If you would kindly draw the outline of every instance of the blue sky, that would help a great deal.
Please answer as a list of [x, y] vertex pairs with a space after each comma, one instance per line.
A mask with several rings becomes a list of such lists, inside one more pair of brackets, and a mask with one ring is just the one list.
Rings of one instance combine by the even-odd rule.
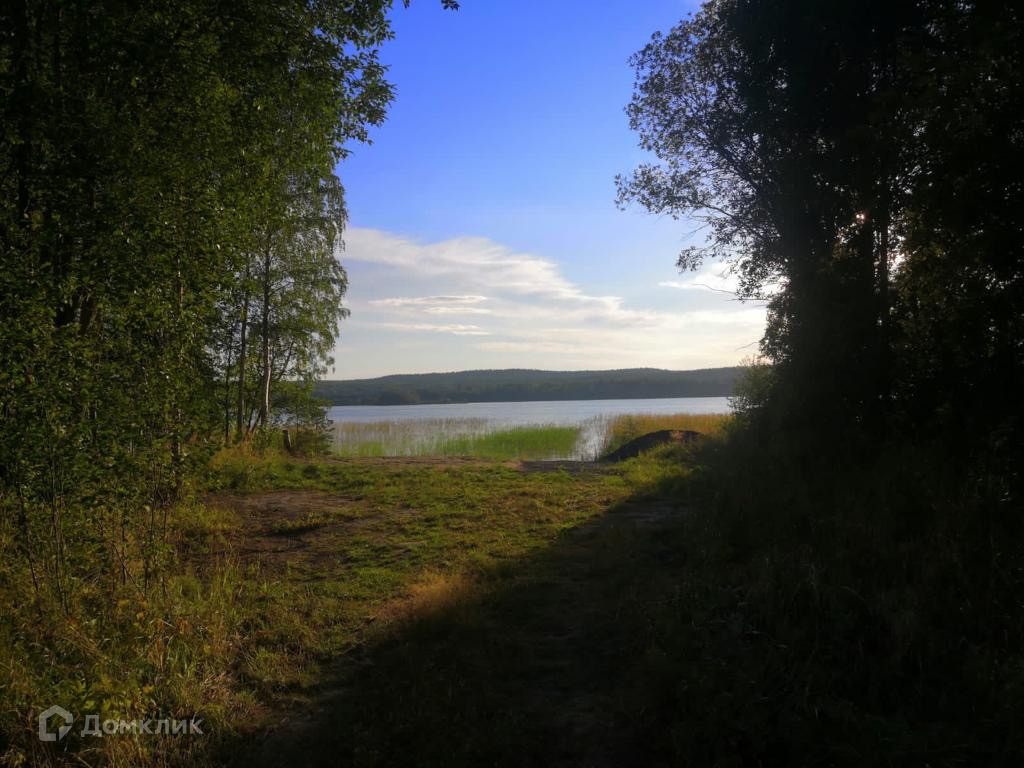
[[694, 225], [615, 206], [614, 177], [645, 159], [623, 113], [632, 91], [633, 73], [626, 60], [657, 30], [667, 30], [696, 6], [684, 0], [603, 1], [465, 0], [459, 12], [443, 12], [436, 0], [417, 0], [406, 10], [397, 2], [393, 15], [396, 38], [381, 51], [397, 93], [385, 125], [372, 131], [372, 145], [356, 145], [337, 170], [346, 188], [350, 218], [342, 260], [349, 272], [351, 318], [343, 322], [332, 379], [400, 373], [488, 368], [594, 369], [649, 366], [681, 369], [732, 364], [752, 354], [763, 329], [763, 310], [701, 286], [729, 286], [721, 267], [710, 265], [700, 273], [680, 275], [674, 265], [676, 254], [691, 238]]

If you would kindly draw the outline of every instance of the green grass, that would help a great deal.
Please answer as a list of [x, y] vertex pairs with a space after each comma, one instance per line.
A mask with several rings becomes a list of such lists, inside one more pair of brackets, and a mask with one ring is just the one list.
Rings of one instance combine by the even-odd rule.
[[[285, 709], [314, 698], [317, 685], [333, 676], [336, 662], [425, 615], [445, 611], [514, 573], [517, 562], [550, 546], [566, 532], [599, 517], [634, 491], [625, 475], [614, 471], [572, 476], [562, 471], [527, 473], [484, 458], [466, 462], [353, 459], [306, 461], [271, 455], [260, 458], [235, 449], [214, 457], [205, 483], [213, 494], [173, 514], [170, 542], [178, 554], [155, 587], [142, 597], [131, 581], [111, 587], [103, 583], [80, 586], [66, 616], [56, 609], [38, 614], [30, 602], [13, 598], [16, 593], [31, 594], [31, 574], [1, 570], [4, 602], [11, 607], [0, 630], [0, 664], [4, 706], [0, 715], [2, 763], [33, 765], [74, 763], [80, 758], [90, 765], [219, 765], [219, 748], [237, 750], [233, 735], [268, 725]], [[77, 712], [127, 720], [139, 714], [199, 712], [210, 736], [202, 741], [117, 737], [88, 740], [73, 734], [54, 749], [35, 738], [32, 714], [56, 701]], [[490, 449], [501, 455], [520, 450], [520, 444], [495, 442]]]
[[464, 435], [447, 438], [441, 441], [437, 447], [437, 455], [448, 456], [476, 456], [495, 459], [537, 459], [564, 458], [572, 455], [579, 437], [579, 427], [542, 426], [538, 427], [521, 427], [477, 435]]
[[[239, 766], [261, 756], [302, 753], [311, 764], [406, 765], [439, 766], [589, 764], [600, 754], [611, 764], [648, 764], [665, 755], [665, 735], [652, 728], [657, 701], [645, 698], [659, 658], [666, 650], [650, 622], [672, 613], [679, 597], [673, 571], [682, 564], [677, 516], [636, 520], [629, 511], [643, 511], [627, 478], [613, 475], [610, 481], [632, 489], [605, 502], [600, 512], [543, 538], [543, 545], [529, 547], [484, 569], [474, 567], [425, 572], [402, 599], [382, 614], [394, 622], [387, 631], [369, 636], [332, 668], [327, 687], [343, 692], [332, 696], [327, 711], [295, 731], [285, 730], [264, 747], [254, 749], [244, 739], [237, 743]], [[516, 526], [500, 524], [500, 537], [513, 536]], [[516, 494], [526, 489], [506, 485], [503, 490]], [[657, 510], [663, 501], [653, 497], [647, 501]], [[521, 501], [512, 503], [518, 515], [525, 508]], [[579, 482], [584, 488], [597, 480], [595, 476]]]
[[347, 423], [336, 427], [337, 442], [334, 453], [346, 457], [422, 456], [457, 456], [507, 460], [520, 459], [537, 460], [571, 457], [575, 452], [580, 433], [580, 427], [546, 425], [514, 427], [490, 432], [482, 420], [457, 420], [366, 423]]
[[[80, 759], [89, 765], [279, 764], [283, 759], [321, 764], [446, 766], [582, 764], [781, 765], [1018, 765], [1024, 749], [1017, 721], [1024, 706], [1024, 631], [1019, 602], [1024, 562], [1017, 519], [968, 494], [918, 450], [893, 451], [860, 468], [787, 464], [786, 452], [732, 434], [697, 451], [664, 448], [618, 465], [566, 471], [525, 472], [501, 462], [356, 458], [307, 461], [230, 451], [214, 457], [207, 482], [213, 494], [175, 516], [178, 565], [144, 603], [123, 594], [109, 617], [90, 625], [83, 605], [64, 623], [41, 622], [25, 601], [9, 600], [10, 617], [0, 628], [8, 762], [43, 765]], [[35, 740], [31, 712], [53, 701], [95, 707], [113, 718], [139, 712], [200, 712], [212, 736], [199, 744], [104, 739], [101, 747], [71, 741], [69, 754], [50, 749]], [[285, 724], [265, 743], [265, 730]], [[3, 589], [16, 589], [7, 571]]]
[[[388, 632], [365, 637], [334, 671], [331, 684], [345, 690], [307, 730], [283, 734], [267, 748], [287, 753], [315, 741], [310, 759], [369, 765], [459, 765], [514, 764], [860, 765], [1019, 765], [1024, 746], [1016, 720], [1024, 705], [1024, 634], [1019, 603], [1023, 554], [1018, 522], [957, 489], [954, 472], [940, 472], [933, 459], [917, 449], [895, 449], [859, 467], [788, 465], [785, 451], [733, 436], [695, 453], [663, 448], [615, 469], [623, 492], [588, 519], [483, 570], [426, 571], [419, 592], [426, 608], [404, 612]], [[688, 513], [648, 516], [666, 505], [683, 504]]]
[[[305, 546], [285, 559], [263, 558], [261, 591], [241, 595], [235, 604], [253, 611], [237, 668], [239, 689], [278, 707], [301, 703], [325, 670], [324, 664], [391, 633], [421, 616], [440, 612], [512, 574], [518, 562], [558, 540], [566, 532], [600, 516], [635, 491], [624, 474], [599, 472], [574, 477], [562, 472], [526, 473], [495, 463], [447, 465], [443, 462], [407, 464], [385, 460], [353, 459], [312, 463], [224, 454], [215, 461], [212, 484], [233, 492], [288, 491], [315, 497], [299, 496], [294, 517], [280, 516], [283, 500], [241, 518], [236, 532], [243, 540], [297, 537]], [[213, 496], [213, 506], [231, 506], [236, 496]]]

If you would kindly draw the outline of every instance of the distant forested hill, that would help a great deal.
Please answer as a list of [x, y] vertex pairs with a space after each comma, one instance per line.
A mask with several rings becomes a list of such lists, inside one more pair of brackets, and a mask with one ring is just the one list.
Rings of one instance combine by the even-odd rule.
[[393, 375], [371, 379], [317, 382], [314, 393], [334, 405], [394, 405], [398, 404], [643, 398], [718, 396], [732, 395], [735, 379], [743, 369], [738, 366], [687, 371], [672, 371], [650, 368], [595, 371], [551, 371], [516, 369], [467, 371], [448, 373]]

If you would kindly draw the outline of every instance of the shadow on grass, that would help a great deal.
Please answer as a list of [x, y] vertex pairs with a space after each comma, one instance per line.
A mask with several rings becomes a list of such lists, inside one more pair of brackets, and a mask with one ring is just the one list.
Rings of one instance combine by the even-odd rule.
[[671, 563], [680, 556], [678, 522], [683, 512], [656, 498], [634, 498], [609, 510], [603, 517], [562, 534], [552, 547], [470, 583], [440, 576], [405, 605], [396, 607], [391, 632], [338, 660], [307, 710], [291, 712], [274, 731], [226, 745], [231, 764], [252, 766], [419, 765], [649, 765], [668, 762], [671, 750], [661, 698], [671, 700], [672, 680], [657, 677], [658, 636], [675, 617], [680, 588]]
[[[1024, 582], [1024, 552], [1019, 514], [975, 491], [960, 493], [957, 477], [916, 446], [894, 446], [864, 466], [790, 464], [764, 457], [757, 442], [673, 459], [696, 470], [669, 474], [648, 461], [622, 466], [633, 487], [658, 489], [649, 496], [637, 495], [556, 539], [550, 547], [474, 578], [443, 572], [414, 587], [411, 597], [380, 617], [388, 629], [335, 662], [306, 709], [294, 708], [268, 733], [236, 738], [224, 752], [235, 765], [595, 766], [644, 765], [772, 766], [1024, 766], [1024, 741], [1018, 720], [1024, 708], [1024, 627], [1020, 599]], [[689, 513], [665, 501], [698, 499]]]

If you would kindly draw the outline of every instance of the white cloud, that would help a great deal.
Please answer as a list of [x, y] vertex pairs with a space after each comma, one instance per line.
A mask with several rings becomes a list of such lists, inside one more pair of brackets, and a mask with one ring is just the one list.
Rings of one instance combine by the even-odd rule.
[[372, 229], [353, 228], [346, 233], [346, 248], [342, 257], [346, 262], [361, 261], [398, 267], [422, 277], [458, 276], [462, 285], [499, 289], [502, 293], [530, 295], [603, 304], [615, 301], [614, 297], [595, 297], [584, 294], [582, 290], [563, 277], [555, 263], [532, 255], [519, 253], [483, 237], [459, 237], [435, 243], [421, 244], [407, 238]]
[[708, 291], [731, 294], [735, 295], [738, 289], [738, 278], [728, 264], [718, 262], [706, 264], [698, 271], [689, 273], [687, 277], [659, 282], [658, 286], [684, 290]]
[[[346, 232], [347, 248], [339, 255], [349, 272], [351, 317], [342, 327], [343, 342], [334, 356], [354, 361], [344, 375], [366, 375], [370, 373], [500, 367], [595, 368], [647, 366], [687, 368], [734, 364], [747, 355], [762, 333], [766, 311], [708, 291], [686, 291], [670, 309], [654, 290], [645, 305], [588, 289], [568, 279], [555, 262], [508, 248], [485, 238], [465, 236], [428, 244], [378, 230], [354, 228]], [[717, 286], [730, 279], [724, 272], [713, 272]], [[370, 359], [365, 368], [355, 367]]]
[[[732, 265], [719, 262], [707, 263], [697, 271], [688, 273], [687, 276], [672, 280], [660, 281], [657, 286], [680, 290], [708, 292], [723, 294], [727, 294], [735, 298], [738, 296], [740, 282], [738, 274]], [[760, 293], [762, 298], [769, 298], [778, 291], [780, 287], [778, 280], [771, 280], [761, 286]]]
[[389, 298], [372, 300], [370, 303], [374, 305], [399, 307], [406, 306], [460, 305], [470, 305], [485, 302], [488, 297], [476, 295], [462, 296], [442, 296], [408, 297]]
[[370, 300], [368, 304], [374, 307], [388, 307], [401, 310], [406, 309], [433, 315], [483, 315], [492, 314], [494, 310], [474, 305], [487, 301], [487, 297], [475, 295], [467, 296], [435, 296], [413, 297], [399, 297]]
[[428, 314], [441, 315], [488, 315], [493, 314], [493, 310], [487, 308], [477, 307], [453, 306], [430, 306], [424, 308], [424, 312]]
[[398, 322], [383, 322], [374, 324], [379, 327], [402, 331], [449, 333], [462, 336], [477, 336], [490, 335], [488, 332], [475, 325], [459, 324], [402, 323]]

